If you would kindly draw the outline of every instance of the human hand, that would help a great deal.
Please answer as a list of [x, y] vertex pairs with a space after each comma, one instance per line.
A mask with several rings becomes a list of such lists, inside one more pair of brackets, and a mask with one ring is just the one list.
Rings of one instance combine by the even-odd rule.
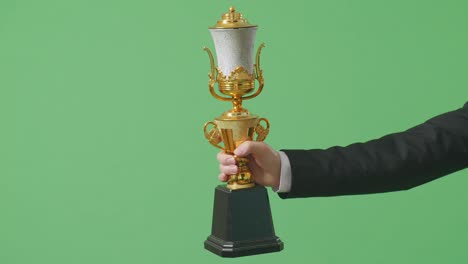
[[[281, 161], [279, 153], [271, 148], [270, 146], [263, 142], [247, 141], [240, 145], [234, 152], [237, 157], [245, 157], [249, 159], [248, 166], [252, 173], [254, 181], [260, 185], [273, 187], [275, 189], [279, 188], [281, 168]], [[220, 169], [221, 173], [218, 178], [225, 183], [228, 179], [230, 175], [238, 173], [238, 168], [234, 156], [227, 154], [224, 151], [217, 154], [217, 158], [220, 163]]]

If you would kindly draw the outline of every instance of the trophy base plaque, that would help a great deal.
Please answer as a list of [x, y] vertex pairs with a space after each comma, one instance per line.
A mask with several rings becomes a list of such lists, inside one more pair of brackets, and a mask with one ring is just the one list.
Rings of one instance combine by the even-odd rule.
[[212, 233], [204, 243], [206, 249], [222, 257], [236, 257], [260, 254], [281, 251], [283, 248], [283, 242], [275, 235], [267, 191], [265, 187], [257, 185], [255, 187], [237, 190], [231, 190], [220, 184], [215, 190], [215, 194], [213, 214]]

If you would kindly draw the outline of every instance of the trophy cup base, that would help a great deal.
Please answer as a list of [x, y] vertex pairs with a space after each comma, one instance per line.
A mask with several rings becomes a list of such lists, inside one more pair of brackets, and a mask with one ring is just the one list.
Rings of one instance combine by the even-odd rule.
[[227, 184], [227, 186], [226, 187], [231, 190], [237, 190], [249, 188], [255, 187], [255, 183], [243, 184], [231, 183], [233, 184]]
[[231, 190], [220, 184], [215, 190], [215, 196], [213, 214], [212, 233], [207, 239], [204, 244], [205, 248], [213, 253], [223, 257], [236, 257], [268, 253], [280, 251], [283, 249], [283, 242], [275, 235], [267, 191], [265, 187], [256, 184], [254, 187], [237, 190]]

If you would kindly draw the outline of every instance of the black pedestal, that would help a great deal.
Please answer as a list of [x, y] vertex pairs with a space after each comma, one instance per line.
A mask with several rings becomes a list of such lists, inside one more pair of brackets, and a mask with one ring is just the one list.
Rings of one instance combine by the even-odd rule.
[[224, 186], [220, 185], [215, 190], [215, 194], [213, 214], [212, 233], [204, 243], [206, 249], [222, 257], [235, 257], [267, 253], [279, 251], [283, 249], [283, 242], [275, 235], [267, 191], [265, 187], [257, 185], [252, 188], [231, 191]]

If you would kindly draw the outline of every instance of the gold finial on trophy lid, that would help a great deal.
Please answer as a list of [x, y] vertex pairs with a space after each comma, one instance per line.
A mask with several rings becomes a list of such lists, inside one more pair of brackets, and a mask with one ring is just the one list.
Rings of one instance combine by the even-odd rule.
[[245, 19], [241, 13], [236, 12], [235, 7], [231, 6], [228, 13], [223, 14], [221, 20], [217, 21], [216, 25], [212, 27], [209, 28], [212, 29], [224, 29], [239, 28], [256, 27], [256, 25], [249, 24], [247, 20]]

